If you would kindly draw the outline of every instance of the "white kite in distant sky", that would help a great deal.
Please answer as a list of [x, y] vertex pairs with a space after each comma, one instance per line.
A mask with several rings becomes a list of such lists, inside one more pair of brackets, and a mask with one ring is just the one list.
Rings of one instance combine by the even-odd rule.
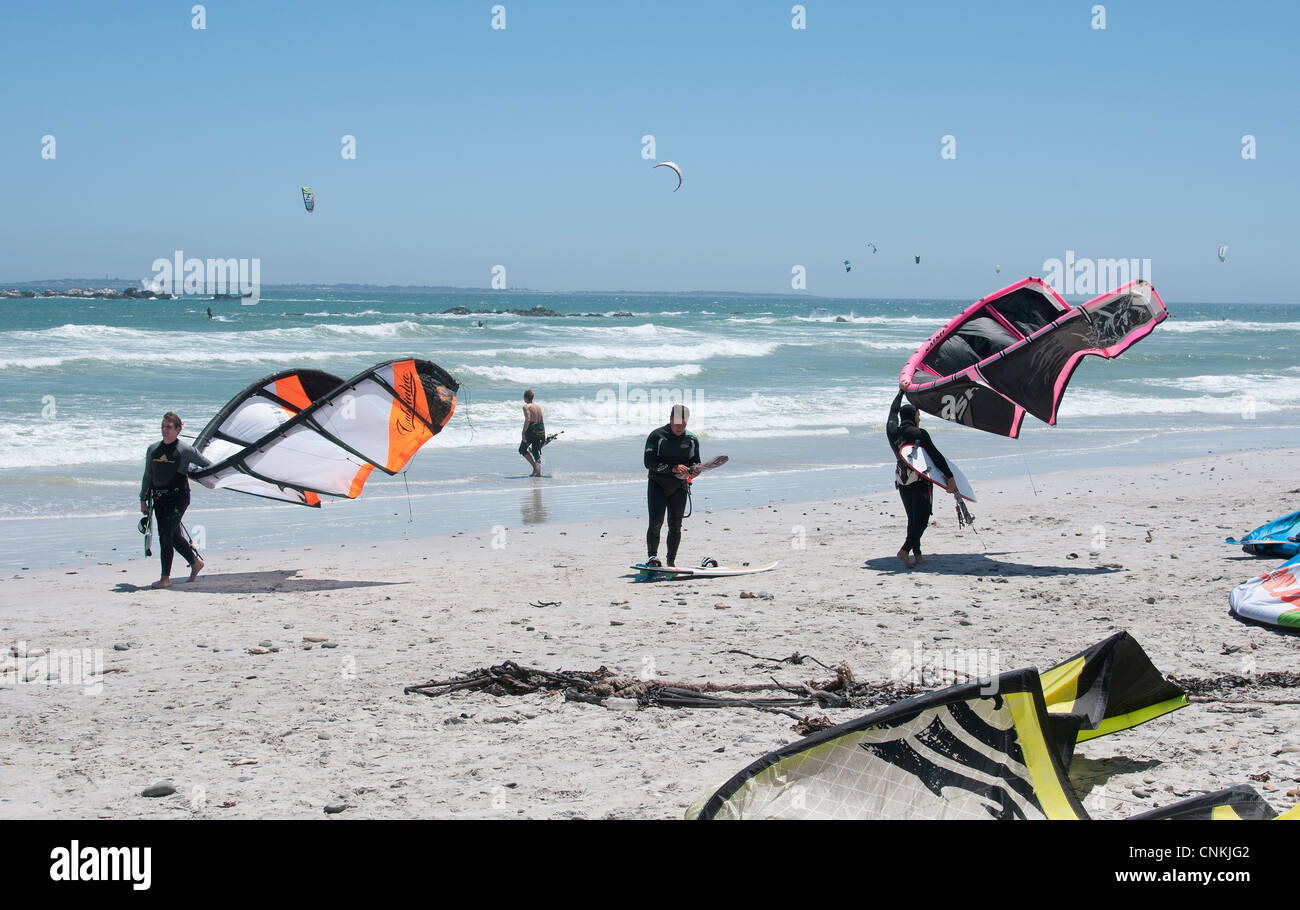
[[677, 174], [678, 184], [673, 191], [676, 192], [682, 186], [682, 173], [678, 165], [671, 161], [665, 161], [653, 166], [654, 168], [663, 167], [667, 167], [673, 170]]

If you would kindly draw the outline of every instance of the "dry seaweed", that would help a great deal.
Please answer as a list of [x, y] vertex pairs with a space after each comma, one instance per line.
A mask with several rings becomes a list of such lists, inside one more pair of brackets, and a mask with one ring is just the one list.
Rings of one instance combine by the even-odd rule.
[[[406, 687], [403, 692], [433, 697], [468, 691], [479, 691], [498, 696], [517, 696], [541, 692], [562, 693], [566, 700], [602, 704], [609, 698], [635, 700], [639, 707], [707, 708], [748, 708], [786, 715], [798, 722], [795, 729], [803, 734], [835, 725], [827, 716], [803, 717], [786, 709], [798, 707], [843, 708], [865, 709], [890, 704], [919, 693], [917, 686], [895, 683], [857, 683], [845, 662], [835, 668], [835, 678], [785, 683], [773, 679], [771, 683], [693, 683], [644, 680], [617, 674], [603, 666], [594, 671], [550, 671], [521, 666], [509, 660], [501, 664], [475, 670], [447, 679], [437, 679]], [[786, 696], [773, 697], [741, 693], [786, 692]], [[799, 663], [802, 656], [796, 654], [782, 662]]]

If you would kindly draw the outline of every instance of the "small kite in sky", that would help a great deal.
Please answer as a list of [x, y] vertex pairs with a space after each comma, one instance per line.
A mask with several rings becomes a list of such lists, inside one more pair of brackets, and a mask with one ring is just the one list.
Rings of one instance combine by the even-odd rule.
[[674, 190], [675, 193], [682, 186], [682, 173], [678, 165], [671, 161], [665, 161], [653, 166], [654, 168], [663, 167], [667, 167], [673, 170], [677, 174], [678, 183]]

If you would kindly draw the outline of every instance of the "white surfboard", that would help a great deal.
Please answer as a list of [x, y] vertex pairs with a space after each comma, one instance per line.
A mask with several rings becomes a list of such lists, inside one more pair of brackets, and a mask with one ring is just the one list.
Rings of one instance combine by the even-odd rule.
[[[906, 444], [899, 447], [899, 454], [917, 473], [941, 489], [946, 488], [945, 477], [932, 463], [924, 448], [915, 444]], [[976, 498], [972, 487], [962, 471], [950, 458], [946, 460], [956, 482], [958, 494], [971, 502], [975, 502]]]
[[706, 567], [674, 566], [651, 567], [644, 564], [638, 564], [631, 567], [648, 576], [661, 576], [703, 578], [739, 576], [768, 571], [776, 567], [780, 563], [774, 562], [760, 566], [744, 566], [740, 567], [710, 566]]

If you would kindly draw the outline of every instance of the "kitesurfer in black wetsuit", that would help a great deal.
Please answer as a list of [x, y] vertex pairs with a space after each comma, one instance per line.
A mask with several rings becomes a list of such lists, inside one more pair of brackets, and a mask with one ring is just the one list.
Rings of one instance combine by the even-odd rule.
[[147, 516], [152, 503], [159, 536], [162, 576], [152, 587], [159, 588], [171, 586], [170, 575], [174, 552], [178, 550], [191, 567], [190, 581], [194, 580], [205, 565], [181, 531], [181, 519], [190, 502], [188, 474], [192, 469], [210, 466], [210, 462], [178, 437], [183, 423], [177, 414], [169, 412], [162, 417], [162, 440], [150, 446], [147, 451], [140, 495], [140, 511]]
[[542, 410], [539, 405], [533, 403], [534, 394], [533, 390], [526, 390], [524, 394], [524, 424], [521, 434], [521, 441], [518, 451], [529, 463], [532, 468], [532, 476], [541, 476], [541, 451], [546, 443], [546, 433], [543, 420]]
[[[899, 492], [908, 518], [907, 537], [897, 555], [908, 569], [923, 562], [920, 546], [921, 537], [927, 526], [932, 510], [932, 484], [909, 466], [899, 454], [900, 447], [910, 444], [920, 445], [946, 479], [946, 492], [956, 493], [956, 484], [950, 467], [933, 443], [928, 432], [919, 428], [919, 415], [914, 405], [904, 402], [904, 394], [901, 389], [892, 403], [886, 425], [886, 433], [891, 448], [897, 460], [895, 484]], [[915, 553], [915, 563], [909, 556], [909, 552]]]
[[670, 414], [670, 423], [649, 433], [645, 444], [644, 464], [648, 471], [648, 499], [649, 519], [646, 540], [648, 557], [646, 565], [661, 566], [657, 556], [662, 525], [666, 513], [668, 520], [666, 565], [674, 566], [681, 536], [681, 525], [689, 497], [688, 479], [693, 465], [701, 462], [698, 438], [685, 431], [690, 410], [684, 405], [673, 405]]

